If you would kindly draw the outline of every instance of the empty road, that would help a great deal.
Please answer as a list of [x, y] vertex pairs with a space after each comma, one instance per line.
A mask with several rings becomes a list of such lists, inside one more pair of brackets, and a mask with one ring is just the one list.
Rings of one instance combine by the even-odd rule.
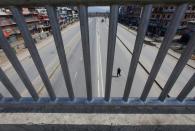
[[[105, 92], [106, 61], [108, 41], [108, 18], [105, 22], [101, 22], [102, 18], [90, 18], [89, 21], [90, 50], [91, 56], [92, 81], [93, 97], [103, 97]], [[64, 44], [72, 82], [74, 92], [76, 97], [86, 97], [85, 77], [84, 68], [83, 56], [79, 23], [75, 23], [62, 31], [62, 36]], [[132, 57], [131, 52], [133, 52], [136, 34], [130, 32], [125, 29], [122, 25], [118, 24], [118, 28], [115, 52], [113, 75], [112, 82], [111, 97], [120, 97], [123, 95], [129, 68], [131, 57]], [[51, 37], [43, 41], [47, 43], [46, 45], [38, 49], [39, 53], [41, 57], [55, 92], [58, 97], [66, 97], [68, 96], [65, 83], [59, 62], [56, 49], [53, 38]], [[159, 84], [154, 83], [149, 95], [151, 97], [157, 97], [161, 94], [162, 89], [166, 82], [177, 61], [178, 60], [168, 55], [167, 55], [164, 61], [161, 69], [156, 79]], [[48, 96], [48, 95], [31, 58], [32, 57], [27, 57], [21, 61], [21, 62], [29, 77], [40, 96]], [[148, 74], [139, 63], [137, 68], [131, 92], [129, 97], [140, 97], [147, 79], [148, 78]], [[150, 72], [152, 66], [156, 56], [158, 52], [158, 48], [148, 45], [144, 44], [141, 55], [140, 59], [140, 63], [144, 66], [147, 71]], [[173, 97], [177, 96], [178, 94], [184, 86], [195, 71], [192, 67], [186, 66], [181, 75], [175, 84], [169, 95]], [[29, 96], [29, 95], [24, 85], [21, 81], [14, 69], [12, 67], [8, 69], [7, 68], [6, 73], [19, 92], [21, 92], [22, 96]], [[0, 89], [1, 93], [5, 96], [10, 96], [10, 95], [4, 86], [0, 82]], [[116, 77], [116, 70], [119, 66], [122, 70], [122, 77]], [[189, 96], [193, 96], [195, 90], [193, 90]], [[128, 51], [126, 47], [129, 49]]]

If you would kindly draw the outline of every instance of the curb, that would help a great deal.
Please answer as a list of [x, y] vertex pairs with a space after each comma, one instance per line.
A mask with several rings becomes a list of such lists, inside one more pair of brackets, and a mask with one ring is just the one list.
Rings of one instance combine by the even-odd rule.
[[[44, 47], [48, 44], [49, 44], [49, 43], [53, 38], [53, 36], [51, 35], [48, 37], [46, 37], [47, 39], [45, 39], [36, 44], [37, 50], [38, 50]], [[17, 55], [19, 61], [22, 62], [22, 61], [30, 56], [30, 52], [29, 54], [28, 50], [27, 50], [22, 53]], [[0, 65], [3, 71], [5, 72], [12, 67], [12, 65], [9, 61], [8, 59], [6, 62]], [[65, 28], [63, 28], [65, 29], [60, 32], [65, 33], [67, 30], [68, 29], [72, 26], [73, 26], [79, 23], [77, 22], [73, 24], [71, 24]], [[48, 40], [48, 42], [44, 43], [46, 40]]]
[[[161, 48], [158, 46], [162, 43], [157, 44], [157, 42], [152, 41], [150, 38], [146, 37], [145, 38], [149, 40], [144, 40], [144, 45], [146, 43], [150, 43], [145, 45], [148, 45], [153, 46], [157, 48], [157, 49]], [[167, 53], [168, 55], [178, 60], [179, 59], [181, 54], [179, 54], [175, 52], [174, 51], [169, 49]], [[188, 64], [187, 62], [187, 66], [189, 66], [191, 68], [195, 69], [195, 64], [193, 60], [195, 59], [189, 59]], [[137, 34], [129, 29], [125, 26], [121, 24], [119, 24], [122, 28], [134, 35], [138, 35]]]

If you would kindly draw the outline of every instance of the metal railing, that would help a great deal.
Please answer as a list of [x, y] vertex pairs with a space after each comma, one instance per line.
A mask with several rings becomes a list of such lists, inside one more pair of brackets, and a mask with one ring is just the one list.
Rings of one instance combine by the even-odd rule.
[[[0, 104], [1, 112], [6, 112], [10, 111], [17, 112], [77, 112], [105, 112], [110, 113], [114, 112], [127, 113], [195, 113], [195, 99], [186, 97], [191, 91], [195, 85], [195, 74], [194, 74], [180, 93], [176, 98], [165, 98], [171, 89], [187, 63], [195, 47], [195, 32], [192, 36], [186, 48], [179, 59], [160, 95], [159, 98], [148, 98], [148, 95], [164, 60], [179, 25], [183, 17], [189, 3], [195, 3], [195, 0], [54, 0], [0, 0], [0, 7], [9, 7], [20, 30], [30, 54], [49, 95], [48, 99], [39, 97], [24, 69], [3, 34], [2, 29], [0, 29], [0, 45], [22, 81], [26, 87], [32, 98], [23, 98], [14, 86], [1, 68], [0, 69], [0, 79], [12, 96], [14, 98], [9, 98], [3, 97], [3, 94], [0, 95]], [[20, 10], [20, 6], [45, 6], [49, 17], [56, 47], [66, 85], [69, 97], [67, 98], [57, 98], [55, 94], [43, 64], [23, 16]], [[119, 98], [110, 98], [112, 75], [115, 50], [119, 4], [142, 4], [144, 8], [138, 30], [131, 62], [130, 64], [128, 76], [124, 92], [124, 95]], [[133, 98], [129, 97], [131, 89], [142, 48], [152, 9], [152, 4], [173, 4], [177, 5], [177, 9], [172, 20], [171, 21], [152, 68], [142, 94], [140, 98]], [[74, 5], [79, 7], [79, 11], [81, 35], [84, 63], [86, 83], [86, 90], [87, 94], [86, 98], [75, 98], [73, 89], [63, 43], [59, 25], [56, 14], [55, 7], [58, 6], [66, 6], [68, 5]], [[110, 10], [109, 33], [108, 40], [107, 65], [106, 72], [105, 97], [103, 98], [93, 98], [92, 92], [91, 69], [89, 35], [88, 15], [87, 8], [91, 5], [107, 5], [111, 7]]]

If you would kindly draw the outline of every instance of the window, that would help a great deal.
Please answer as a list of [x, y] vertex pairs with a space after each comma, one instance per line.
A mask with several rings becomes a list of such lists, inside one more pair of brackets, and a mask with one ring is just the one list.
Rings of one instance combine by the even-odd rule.
[[195, 10], [195, 6], [192, 6], [192, 10]]
[[191, 6], [190, 7], [189, 5], [188, 10], [191, 10]]

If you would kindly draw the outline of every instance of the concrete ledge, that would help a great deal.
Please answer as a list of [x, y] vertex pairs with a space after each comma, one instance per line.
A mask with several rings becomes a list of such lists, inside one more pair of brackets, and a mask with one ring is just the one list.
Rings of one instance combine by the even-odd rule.
[[177, 125], [173, 125], [169, 126], [165, 125], [166, 126], [157, 125], [153, 126], [149, 125], [133, 126], [126, 126], [120, 125], [122, 126], [118, 126], [108, 125], [110, 126], [104, 125], [0, 125], [0, 130], [5, 131], [16, 131], [14, 130], [23, 131], [183, 131], [185, 130], [190, 131], [194, 131], [195, 127], [195, 126]]
[[96, 131], [100, 130], [102, 131], [106, 130], [113, 131], [128, 131], [132, 130], [139, 131], [143, 130], [146, 131], [173, 131], [171, 130], [180, 131], [194, 131], [195, 127], [195, 115], [184, 115], [178, 114], [174, 115], [168, 114], [164, 115], [160, 114], [150, 114], [152, 115], [142, 114], [77, 114], [55, 113], [0, 113], [0, 130], [3, 131], [31, 131], [58, 131], [56, 130], [65, 131], [88, 131], [86, 130], [92, 131]]

